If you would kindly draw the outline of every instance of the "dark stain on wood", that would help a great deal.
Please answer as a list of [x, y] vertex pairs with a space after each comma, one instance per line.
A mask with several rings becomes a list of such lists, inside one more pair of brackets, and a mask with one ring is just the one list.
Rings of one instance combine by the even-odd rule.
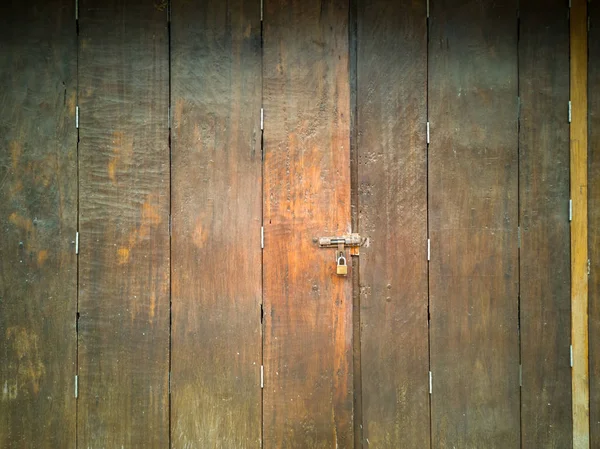
[[76, 40], [73, 2], [60, 0], [27, 2], [9, 1], [0, 5], [0, 84], [3, 90], [0, 99], [0, 294], [0, 448], [75, 448], [75, 409], [74, 382], [76, 355], [76, 257], [74, 244], [77, 220], [76, 132], [75, 124], [76, 64]]
[[312, 240], [316, 237], [343, 234], [350, 231], [350, 164], [349, 133], [350, 115], [348, 49], [348, 3], [338, 0], [298, 2], [271, 0], [264, 3], [264, 56], [263, 63], [265, 115], [264, 208], [265, 243], [264, 266], [265, 339], [264, 344], [265, 381], [264, 394], [264, 448], [311, 448], [353, 447], [352, 310], [352, 272], [346, 277], [336, 276], [335, 250], [318, 248]]
[[427, 222], [427, 148], [426, 140], [427, 101], [427, 43], [426, 2], [361, 0], [358, 4], [358, 44], [357, 95], [359, 227], [360, 234], [369, 238], [369, 245], [361, 249], [360, 262], [362, 387], [364, 440], [369, 439], [368, 447], [387, 448], [428, 448], [430, 439], [428, 381], [429, 359], [428, 349]]
[[517, 1], [500, 3], [492, 1], [471, 2], [446, 1], [430, 3], [429, 105], [430, 131], [429, 164], [429, 205], [431, 252], [430, 272], [432, 403], [432, 443], [434, 447], [487, 448], [510, 449], [519, 447], [518, 255], [517, 240], [518, 208], [517, 67]]
[[79, 3], [80, 202], [79, 353], [78, 439], [80, 447], [126, 447], [163, 448], [169, 443], [169, 412], [168, 389], [169, 351], [169, 187], [168, 106], [169, 93], [167, 12], [152, 2], [111, 0]]
[[262, 216], [260, 107], [261, 94], [260, 3], [239, 1], [221, 2], [189, 2], [174, 0], [172, 6], [172, 101], [174, 113], [172, 135], [172, 245], [173, 317], [172, 340], [172, 444], [173, 448], [212, 447], [248, 449], [260, 447], [261, 429], [261, 402], [260, 371], [262, 346], [261, 335], [261, 226]]
[[572, 446], [571, 391], [571, 372], [569, 364], [570, 323], [570, 244], [568, 207], [569, 197], [569, 126], [567, 116], [569, 93], [569, 30], [566, 4], [561, 0], [549, 1], [520, 2], [519, 78], [520, 94], [520, 128], [519, 135], [520, 181], [519, 185], [521, 241], [520, 254], [520, 311], [522, 382], [521, 432], [523, 448], [538, 448], [553, 447], [568, 448]]

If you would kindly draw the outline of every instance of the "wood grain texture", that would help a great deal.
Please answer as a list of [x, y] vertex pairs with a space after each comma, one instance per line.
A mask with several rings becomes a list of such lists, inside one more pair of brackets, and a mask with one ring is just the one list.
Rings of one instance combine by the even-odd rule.
[[264, 3], [264, 57], [263, 62], [265, 118], [264, 141], [264, 223], [265, 229], [264, 274], [265, 333], [264, 340], [265, 385], [264, 390], [264, 448], [353, 448], [352, 393], [352, 272], [346, 277], [336, 276], [335, 249], [319, 249], [312, 238], [344, 234], [350, 231], [350, 193], [348, 25], [348, 2], [335, 0], [296, 2], [281, 0], [269, 0]]
[[81, 448], [163, 448], [168, 445], [169, 295], [169, 190], [168, 101], [168, 44], [167, 13], [165, 3], [112, 0], [79, 2], [80, 39], [79, 44], [80, 168], [79, 359], [78, 442]]
[[589, 133], [588, 161], [589, 191], [588, 195], [589, 253], [590, 264], [589, 283], [589, 341], [593, 343], [589, 344], [590, 382], [590, 448], [600, 447], [600, 347], [598, 343], [600, 339], [600, 4], [599, 0], [594, 0], [588, 4], [590, 22], [588, 67]]
[[427, 110], [427, 46], [426, 1], [360, 0], [358, 6], [357, 125], [358, 131], [359, 233], [369, 239], [369, 245], [361, 250], [360, 258], [362, 391], [364, 440], [369, 439], [369, 447], [386, 448], [428, 448], [430, 437], [428, 380], [429, 360], [428, 338], [427, 233], [427, 155], [426, 132]]
[[522, 378], [521, 434], [523, 448], [568, 448], [572, 446], [570, 343], [570, 253], [568, 205], [569, 197], [569, 127], [567, 113], [569, 94], [569, 48], [568, 7], [563, 0], [549, 1], [520, 2], [519, 78], [520, 106], [519, 157], [520, 161], [519, 182], [521, 239], [520, 256], [520, 311]]
[[587, 159], [588, 143], [587, 64], [588, 56], [587, 35], [588, 31], [587, 0], [575, 0], [571, 3], [570, 18], [570, 96], [572, 107], [570, 134], [570, 186], [573, 212], [571, 224], [571, 333], [573, 352], [572, 385], [573, 425], [573, 449], [590, 449], [590, 427], [589, 358], [588, 287], [588, 276], [587, 272], [588, 256], [588, 222]]
[[430, 4], [429, 88], [430, 145], [429, 150], [429, 206], [431, 247], [430, 284], [432, 398], [432, 445], [438, 448], [486, 448], [510, 449], [519, 447], [518, 251], [517, 244], [518, 193], [517, 80], [517, 2], [471, 1], [435, 1]]
[[261, 427], [261, 404], [260, 371], [262, 349], [260, 315], [261, 293], [261, 228], [262, 215], [260, 110], [261, 106], [260, 2], [238, 0], [227, 2], [190, 2], [174, 0], [172, 6], [172, 99], [174, 114], [172, 136], [172, 251], [173, 310], [172, 345], [172, 448], [207, 448], [248, 449], [260, 447]]
[[5, 449], [22, 448], [75, 448], [75, 412], [74, 383], [76, 352], [76, 290], [77, 270], [74, 243], [77, 220], [77, 195], [75, 110], [76, 80], [76, 37], [74, 4], [71, 0], [33, 1], [29, 2], [7, 1], [0, 6], [0, 83], [2, 90], [0, 97], [0, 273], [0, 447]]

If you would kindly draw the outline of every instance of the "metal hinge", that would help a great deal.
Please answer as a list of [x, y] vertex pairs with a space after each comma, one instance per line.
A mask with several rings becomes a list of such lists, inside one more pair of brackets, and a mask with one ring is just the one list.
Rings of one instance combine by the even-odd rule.
[[80, 128], [79, 127], [79, 106], [76, 106], [76, 115], [75, 119], [76, 123], [76, 129]]
[[431, 251], [430, 244], [430, 240], [428, 237], [427, 242], [427, 260], [430, 261]]
[[264, 249], [264, 228], [265, 227], [261, 226], [261, 248]]
[[572, 221], [573, 213], [573, 203], [571, 198], [569, 201], [569, 219], [570, 223]]
[[262, 390], [264, 387], [264, 367], [265, 366], [261, 365], [260, 370], [260, 386]]
[[568, 122], [571, 123], [572, 117], [572, 104], [570, 100], [569, 99], [568, 106]]
[[570, 367], [573, 367], [573, 347], [574, 346], [570, 345]]
[[518, 247], [520, 250], [521, 246], [521, 229], [519, 225], [518, 227]]
[[433, 372], [429, 371], [429, 393], [431, 396], [432, 392], [432, 373]]
[[75, 246], [75, 250], [76, 254], [79, 254], [79, 232], [76, 232]]
[[75, 398], [78, 398], [78, 375], [75, 375], [74, 390], [74, 394]]
[[519, 384], [521, 388], [523, 386], [522, 379], [522, 364], [520, 364], [519, 367]]
[[261, 108], [260, 115], [260, 129], [263, 130], [264, 130], [264, 110], [265, 109]]
[[426, 141], [428, 145], [430, 142], [430, 123], [428, 120], [426, 127]]
[[588, 259], [587, 264], [587, 272], [588, 276], [590, 275], [591, 271], [591, 266], [590, 259]]
[[172, 236], [172, 216], [170, 213], [169, 218], [168, 226], [169, 230], [169, 236]]

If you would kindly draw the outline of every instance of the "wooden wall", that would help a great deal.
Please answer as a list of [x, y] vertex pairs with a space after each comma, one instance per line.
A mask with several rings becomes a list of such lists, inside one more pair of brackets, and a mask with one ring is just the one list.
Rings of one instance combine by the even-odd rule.
[[[218, 2], [96, 0], [8, 2], [0, 6], [0, 230], [0, 447], [249, 448], [573, 448], [570, 351], [571, 329], [569, 98], [569, 8], [565, 1], [357, 0], [263, 0]], [[590, 342], [600, 335], [598, 228], [599, 138], [597, 34], [598, 3], [590, 2], [589, 116]], [[336, 276], [335, 250], [318, 248], [315, 238], [358, 232], [367, 239], [358, 256], [348, 256], [349, 276]], [[600, 352], [590, 344], [590, 448], [600, 445]]]

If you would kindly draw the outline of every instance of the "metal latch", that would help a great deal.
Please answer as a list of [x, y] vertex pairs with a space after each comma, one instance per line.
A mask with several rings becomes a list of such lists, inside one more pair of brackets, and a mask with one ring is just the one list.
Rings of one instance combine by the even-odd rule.
[[366, 239], [361, 238], [359, 234], [354, 233], [346, 236], [334, 237], [323, 237], [313, 240], [322, 248], [337, 248], [335, 259], [336, 259], [336, 273], [341, 276], [344, 276], [348, 274], [348, 266], [345, 247], [351, 247], [351, 255], [358, 255], [358, 248], [363, 245]]

